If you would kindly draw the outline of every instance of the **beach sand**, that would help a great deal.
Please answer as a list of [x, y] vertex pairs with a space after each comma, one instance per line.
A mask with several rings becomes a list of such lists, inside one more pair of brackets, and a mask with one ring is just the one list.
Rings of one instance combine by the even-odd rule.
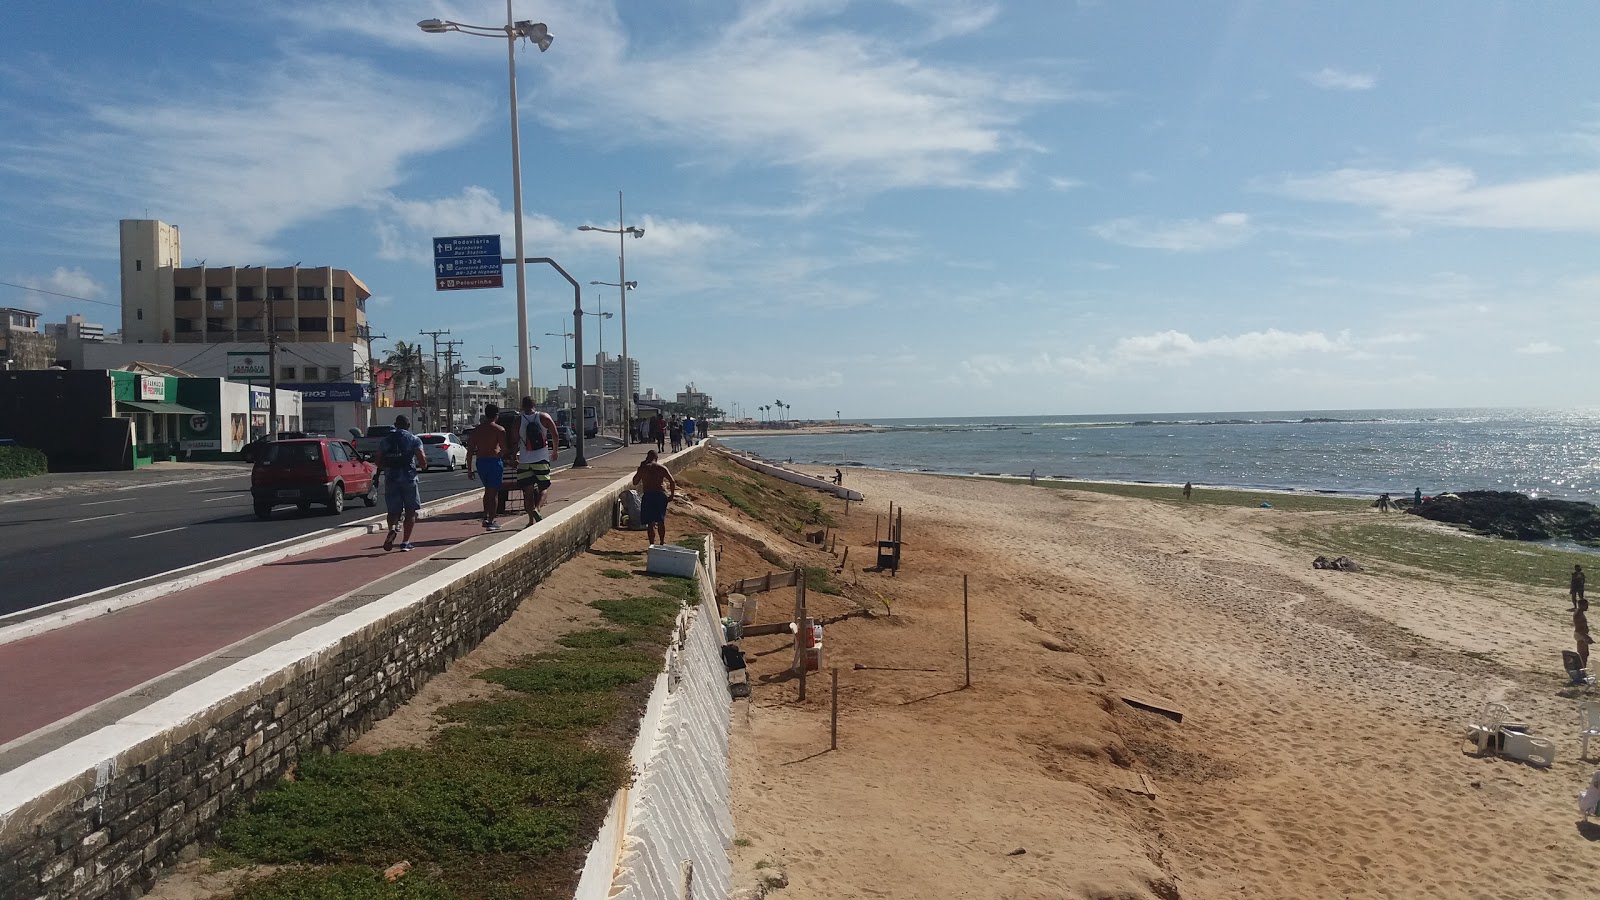
[[[824, 666], [839, 671], [839, 751], [829, 749], [827, 678], [813, 675], [803, 704], [793, 681], [773, 680], [791, 661], [783, 638], [746, 638], [754, 697], [734, 704], [732, 744], [737, 867], [743, 885], [783, 874], [782, 898], [1011, 898], [1594, 897], [1600, 824], [1580, 827], [1574, 799], [1598, 764], [1578, 761], [1576, 692], [1563, 688], [1558, 652], [1570, 639], [1566, 597], [1427, 579], [1313, 570], [1309, 553], [1273, 541], [1272, 531], [1369, 511], [1308, 514], [1140, 500], [1062, 489], [852, 469], [845, 482], [868, 497], [839, 520], [847, 598], [809, 593], [813, 616], [890, 603], [894, 615], [843, 621], [825, 628]], [[1492, 696], [1559, 747], [1551, 769], [1471, 754], [1463, 736], [1470, 717]], [[873, 556], [874, 521], [893, 502], [905, 508], [904, 558], [899, 576], [859, 571]], [[962, 690], [962, 574], [969, 576], [973, 684]], [[1181, 724], [1122, 702], [1128, 691], [1165, 698], [1184, 713]], [[787, 619], [792, 592], [763, 594], [760, 622]], [[723, 582], [751, 573], [723, 567]]]

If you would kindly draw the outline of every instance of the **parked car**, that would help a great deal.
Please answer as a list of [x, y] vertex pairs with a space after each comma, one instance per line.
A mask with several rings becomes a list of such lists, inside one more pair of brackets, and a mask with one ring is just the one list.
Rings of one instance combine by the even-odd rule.
[[428, 463], [429, 470], [438, 465], [449, 471], [454, 471], [457, 465], [466, 466], [466, 449], [463, 442], [455, 433], [426, 433], [419, 435]]
[[241, 449], [241, 456], [244, 461], [254, 463], [266, 445], [276, 440], [288, 440], [305, 438], [314, 436], [305, 432], [299, 431], [287, 431], [279, 433], [276, 437], [269, 435], [264, 435], [253, 440]]
[[256, 517], [267, 520], [275, 506], [293, 504], [303, 512], [315, 504], [325, 504], [330, 514], [338, 515], [345, 507], [347, 498], [360, 497], [369, 508], [377, 505], [380, 487], [379, 471], [369, 455], [360, 453], [347, 441], [323, 437], [272, 441], [261, 446], [251, 473], [251, 489]]

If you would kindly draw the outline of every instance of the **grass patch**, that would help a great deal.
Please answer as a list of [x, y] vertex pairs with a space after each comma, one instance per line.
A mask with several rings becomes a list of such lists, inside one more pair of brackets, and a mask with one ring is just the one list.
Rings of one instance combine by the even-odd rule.
[[734, 841], [735, 846], [744, 847], [752, 846], [752, 840], [746, 837], [737, 837]]
[[705, 537], [702, 535], [691, 535], [683, 538], [677, 541], [675, 545], [701, 552], [705, 552]]
[[663, 597], [629, 597], [629, 598], [597, 600], [589, 605], [599, 611], [602, 617], [608, 621], [626, 628], [645, 630], [664, 629], [674, 624], [682, 603]]
[[445, 721], [486, 728], [506, 728], [522, 730], [563, 731], [598, 727], [620, 712], [621, 700], [609, 692], [553, 695], [519, 695], [479, 701], [468, 701], [447, 705], [438, 711], [438, 717]]
[[[1350, 511], [1370, 507], [1371, 501], [1366, 499], [1323, 495], [1195, 488], [1189, 501], [1182, 499], [1181, 487], [1065, 481], [1041, 481], [1039, 487], [1090, 492], [1191, 505], [1259, 508], [1262, 502], [1270, 503], [1274, 509], [1293, 512]], [[1028, 479], [994, 479], [1016, 484], [1028, 484]]]
[[596, 628], [565, 634], [557, 638], [556, 642], [562, 646], [577, 649], [598, 649], [623, 646], [631, 642], [635, 636], [627, 632], [603, 628]]
[[758, 475], [731, 463], [713, 462], [687, 471], [679, 478], [680, 482], [720, 496], [729, 504], [751, 518], [766, 522], [776, 529], [788, 532], [800, 532], [811, 526], [836, 526], [835, 519], [825, 509], [814, 490]]
[[1559, 550], [1527, 543], [1413, 528], [1382, 522], [1359, 522], [1280, 531], [1275, 535], [1280, 542], [1316, 555], [1346, 555], [1376, 574], [1418, 578], [1439, 582], [1468, 581], [1489, 585], [1504, 583], [1531, 588], [1565, 592], [1573, 565], [1593, 561], [1593, 554]]
[[827, 568], [813, 566], [804, 568], [805, 585], [808, 591], [813, 591], [836, 596], [842, 594], [842, 590], [832, 577], [832, 573]]
[[409, 872], [393, 883], [386, 881], [380, 869], [357, 866], [331, 866], [318, 868], [293, 869], [247, 883], [234, 892], [233, 900], [453, 900], [460, 896], [435, 875]]
[[656, 655], [626, 648], [570, 649], [538, 654], [520, 661], [518, 666], [485, 670], [478, 678], [524, 693], [581, 693], [609, 691], [655, 675], [660, 670], [661, 661]]
[[601, 573], [604, 577], [616, 579], [632, 578], [632, 573], [628, 571], [620, 569], [609, 568], [601, 571]]

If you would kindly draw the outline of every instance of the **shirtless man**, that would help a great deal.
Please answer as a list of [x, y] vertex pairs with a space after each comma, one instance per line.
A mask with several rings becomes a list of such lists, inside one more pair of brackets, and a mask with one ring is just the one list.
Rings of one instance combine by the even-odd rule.
[[[466, 465], [468, 480], [478, 477], [483, 485], [483, 527], [490, 532], [501, 528], [496, 521], [499, 507], [499, 493], [503, 485], [504, 471], [504, 454], [507, 442], [506, 430], [497, 423], [499, 408], [494, 404], [487, 404], [480, 424], [468, 435]], [[476, 473], [473, 467], [476, 459]]]
[[676, 495], [676, 482], [670, 470], [658, 461], [658, 451], [650, 450], [634, 475], [632, 483], [641, 487], [641, 517], [647, 528], [647, 540], [652, 544], [666, 544], [665, 519], [668, 502]]

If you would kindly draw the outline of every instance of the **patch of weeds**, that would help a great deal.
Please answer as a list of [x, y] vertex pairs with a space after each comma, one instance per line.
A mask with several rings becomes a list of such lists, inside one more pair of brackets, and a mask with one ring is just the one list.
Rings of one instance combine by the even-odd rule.
[[674, 623], [681, 607], [680, 603], [661, 597], [631, 597], [593, 601], [590, 606], [599, 611], [605, 620], [629, 628], [649, 630], [666, 628]]
[[734, 841], [735, 846], [742, 847], [747, 847], [752, 846], [753, 842], [748, 837], [737, 837]]
[[625, 648], [569, 649], [557, 652], [542, 653], [522, 660], [514, 667], [490, 669], [478, 674], [481, 679], [524, 693], [577, 693], [609, 691], [655, 675], [660, 671], [662, 661], [655, 655]]
[[1339, 522], [1329, 525], [1276, 532], [1274, 537], [1286, 545], [1317, 554], [1347, 556], [1374, 573], [1449, 583], [1468, 581], [1488, 585], [1503, 583], [1538, 589], [1564, 590], [1573, 565], [1591, 561], [1594, 554], [1559, 550], [1534, 544], [1431, 529], [1420, 529], [1382, 522]]
[[789, 569], [789, 562], [763, 545], [756, 546], [757, 552], [761, 559], [771, 565], [786, 569]]
[[621, 701], [616, 695], [605, 693], [551, 695], [518, 695], [486, 700], [457, 702], [441, 708], [437, 714], [441, 720], [479, 727], [555, 731], [593, 728], [605, 723], [621, 710]]
[[417, 862], [445, 860], [462, 853], [515, 852], [537, 858], [563, 850], [578, 838], [581, 823], [592, 817], [629, 777], [626, 754], [534, 739], [520, 739], [473, 728], [452, 728], [440, 733], [429, 750], [397, 749], [374, 755], [344, 753], [303, 758], [296, 780], [259, 795], [248, 809], [223, 826], [223, 845], [257, 861], [386, 865], [402, 858]]
[[774, 864], [770, 860], [763, 858], [754, 863], [754, 869], [761, 870], [772, 868]]
[[675, 542], [677, 546], [683, 547], [701, 552], [705, 552], [705, 537], [702, 535], [691, 535], [683, 538]]
[[709, 517], [699, 513], [694, 513], [689, 516], [690, 519], [709, 531], [715, 531], [715, 525]]
[[[1180, 487], [1173, 486], [1050, 480], [1037, 482], [1039, 487], [1089, 492], [1193, 505], [1229, 506], [1259, 508], [1261, 502], [1269, 502], [1275, 510], [1297, 512], [1348, 511], [1370, 507], [1371, 501], [1367, 499], [1305, 493], [1260, 492], [1195, 488], [1190, 500], [1183, 500]], [[1028, 478], [984, 478], [985, 482], [997, 480], [1015, 484], [1028, 484]], [[963, 478], [968, 476], [948, 476]]]
[[562, 646], [578, 649], [596, 649], [622, 646], [629, 643], [634, 637], [630, 633], [611, 629], [597, 628], [567, 633], [557, 638], [556, 642]]
[[607, 578], [620, 579], [632, 577], [632, 573], [628, 571], [620, 569], [609, 568], [601, 571], [602, 575]]
[[681, 604], [689, 604], [697, 600], [697, 583], [695, 579], [670, 576], [662, 576], [654, 579], [652, 585], [653, 590], [658, 594], [675, 599]]
[[319, 868], [298, 868], [279, 872], [261, 879], [252, 880], [236, 890], [232, 896], [237, 900], [392, 900], [454, 900], [458, 895], [436, 876], [409, 872], [394, 882], [388, 882], [380, 869], [356, 866], [332, 866]]
[[832, 578], [832, 574], [830, 570], [824, 567], [811, 566], [804, 569], [805, 583], [808, 591], [815, 591], [825, 594], [838, 596], [842, 594], [840, 587]]

